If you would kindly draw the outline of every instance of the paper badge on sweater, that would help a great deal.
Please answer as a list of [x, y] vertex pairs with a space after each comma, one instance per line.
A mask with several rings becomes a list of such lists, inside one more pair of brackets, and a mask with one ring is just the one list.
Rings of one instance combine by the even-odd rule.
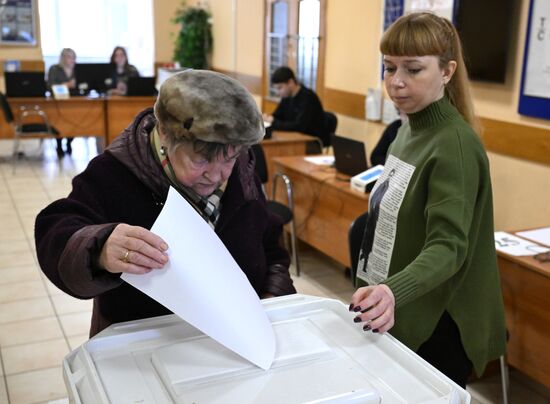
[[168, 254], [169, 261], [162, 270], [154, 270], [145, 275], [123, 274], [122, 279], [160, 303], [189, 323], [229, 349], [265, 370], [271, 367], [275, 353], [275, 337], [273, 329], [256, 293], [245, 275], [214, 231], [184, 198], [175, 189], [171, 187], [165, 204], [151, 231], [161, 237], [169, 246]]

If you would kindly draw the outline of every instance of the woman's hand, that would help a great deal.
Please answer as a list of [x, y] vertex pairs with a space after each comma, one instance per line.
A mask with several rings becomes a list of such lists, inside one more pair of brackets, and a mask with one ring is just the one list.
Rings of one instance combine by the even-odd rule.
[[394, 323], [395, 298], [390, 288], [385, 284], [363, 287], [359, 288], [353, 295], [351, 300], [350, 311], [358, 312], [354, 322], [361, 322], [365, 323], [363, 329], [366, 331], [371, 330], [374, 332], [384, 332], [393, 327]]
[[108, 271], [114, 273], [119, 273], [124, 272], [136, 274], [144, 274], [149, 272], [154, 269], [158, 269], [163, 268], [168, 259], [168, 255], [164, 252], [168, 249], [168, 245], [158, 236], [146, 229], [138, 226], [132, 226], [125, 224], [119, 224], [115, 228], [105, 243], [101, 251], [99, 259], [99, 265]]

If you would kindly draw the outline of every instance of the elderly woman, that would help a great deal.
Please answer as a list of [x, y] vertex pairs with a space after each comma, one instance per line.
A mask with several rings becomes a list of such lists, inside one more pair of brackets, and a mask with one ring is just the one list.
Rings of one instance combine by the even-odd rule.
[[206, 71], [188, 70], [172, 77], [163, 84], [155, 106], [140, 113], [129, 127], [100, 155], [92, 160], [84, 172], [74, 178], [72, 191], [68, 197], [54, 202], [43, 210], [36, 219], [35, 233], [37, 254], [42, 270], [57, 287], [77, 298], [94, 298], [94, 304], [90, 337], [113, 323], [168, 314], [167, 309], [120, 279], [121, 272], [144, 274], [163, 267], [168, 260], [166, 243], [158, 236], [149, 231], [161, 210], [170, 186], [174, 187], [213, 228], [241, 268], [260, 298], [295, 293], [288, 270], [289, 258], [287, 251], [279, 245], [282, 228], [280, 219], [267, 211], [259, 180], [254, 171], [254, 162], [249, 146], [260, 141], [263, 135], [262, 118], [252, 97], [238, 82], [221, 74]]

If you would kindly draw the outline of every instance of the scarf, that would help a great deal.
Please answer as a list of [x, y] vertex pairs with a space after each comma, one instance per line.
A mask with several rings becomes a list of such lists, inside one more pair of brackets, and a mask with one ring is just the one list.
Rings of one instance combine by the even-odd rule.
[[180, 194], [201, 216], [214, 229], [220, 214], [221, 206], [221, 199], [227, 182], [225, 182], [219, 187], [208, 197], [204, 197], [198, 194], [188, 187], [180, 183], [177, 179], [174, 171], [167, 154], [166, 150], [161, 144], [159, 134], [155, 125], [150, 137], [153, 154], [158, 162], [162, 167], [170, 183]]

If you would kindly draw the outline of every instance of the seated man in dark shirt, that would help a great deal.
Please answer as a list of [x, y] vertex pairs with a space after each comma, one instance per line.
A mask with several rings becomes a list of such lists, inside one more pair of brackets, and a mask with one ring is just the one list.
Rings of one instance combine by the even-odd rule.
[[323, 108], [317, 95], [311, 90], [301, 84], [297, 81], [293, 71], [287, 67], [279, 67], [272, 75], [271, 80], [281, 100], [273, 115], [264, 115], [264, 120], [271, 123], [272, 130], [293, 131], [300, 132], [318, 137], [322, 140], [324, 145], [328, 144], [328, 134], [325, 128], [325, 118]]

